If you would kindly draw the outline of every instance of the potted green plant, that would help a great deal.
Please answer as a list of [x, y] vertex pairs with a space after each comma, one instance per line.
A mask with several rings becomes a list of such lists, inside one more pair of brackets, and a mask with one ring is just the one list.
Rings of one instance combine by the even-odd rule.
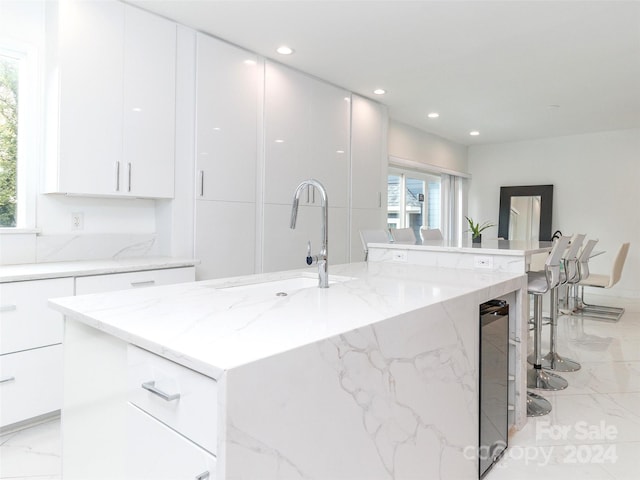
[[472, 243], [481, 243], [481, 232], [488, 228], [495, 226], [495, 225], [488, 221], [481, 224], [479, 223], [475, 223], [470, 217], [465, 217], [469, 225], [468, 231], [472, 233]]

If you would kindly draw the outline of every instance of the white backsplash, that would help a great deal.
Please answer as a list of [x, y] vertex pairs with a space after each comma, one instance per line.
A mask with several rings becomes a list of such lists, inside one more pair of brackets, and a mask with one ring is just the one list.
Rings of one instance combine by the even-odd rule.
[[114, 259], [154, 256], [159, 254], [157, 235], [153, 234], [85, 234], [81, 235], [61, 234], [46, 235], [24, 234], [0, 235], [0, 264], [5, 265], [85, 260]]

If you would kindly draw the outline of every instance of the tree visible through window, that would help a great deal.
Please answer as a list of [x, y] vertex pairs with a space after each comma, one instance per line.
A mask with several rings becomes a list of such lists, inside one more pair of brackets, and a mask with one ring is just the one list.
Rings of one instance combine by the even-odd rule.
[[17, 160], [18, 80], [18, 60], [0, 54], [0, 227], [16, 227], [17, 182]]

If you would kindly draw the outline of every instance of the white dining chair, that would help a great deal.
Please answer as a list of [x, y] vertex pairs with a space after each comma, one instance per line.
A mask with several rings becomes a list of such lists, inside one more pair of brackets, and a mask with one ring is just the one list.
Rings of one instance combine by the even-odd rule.
[[585, 316], [596, 319], [611, 321], [619, 321], [626, 309], [620, 307], [613, 307], [598, 305], [592, 305], [584, 302], [584, 288], [589, 287], [606, 289], [611, 288], [620, 281], [623, 269], [631, 243], [627, 242], [622, 244], [616, 255], [609, 274], [596, 274], [592, 273], [585, 279], [580, 281], [578, 284], [581, 288], [581, 292], [579, 310], [583, 316]]
[[443, 236], [441, 230], [436, 228], [432, 229], [425, 227], [420, 227], [420, 234], [422, 242], [429, 241], [438, 241], [443, 240]]
[[368, 259], [368, 243], [389, 243], [390, 241], [389, 235], [387, 231], [380, 229], [364, 229], [359, 232], [365, 255], [364, 260], [367, 261]]
[[390, 232], [394, 243], [403, 244], [416, 244], [416, 237], [413, 228], [400, 228], [398, 229], [391, 229]]

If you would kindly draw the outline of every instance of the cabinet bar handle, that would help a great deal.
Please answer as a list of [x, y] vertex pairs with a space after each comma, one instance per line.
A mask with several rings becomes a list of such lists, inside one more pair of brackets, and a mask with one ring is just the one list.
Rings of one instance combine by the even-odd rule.
[[200, 197], [204, 197], [204, 170], [200, 170], [199, 173], [200, 193], [199, 192]]
[[155, 284], [155, 280], [149, 280], [145, 281], [130, 282], [131, 287], [136, 287], [153, 285]]
[[18, 310], [16, 305], [1, 305], [0, 308], [0, 312], [6, 312]]
[[115, 181], [115, 191], [120, 191], [120, 162], [116, 160], [115, 165], [116, 174]]
[[141, 387], [146, 390], [158, 396], [167, 402], [176, 400], [180, 398], [180, 393], [172, 394], [168, 394], [160, 390], [155, 387], [155, 381], [150, 381], [142, 383]]
[[0, 380], [0, 384], [1, 384], [16, 380], [14, 379], [16, 378], [12, 376], [4, 379]]
[[195, 480], [209, 480], [210, 476], [210, 475], [209, 471], [206, 471], [200, 474], [195, 477]]
[[126, 191], [131, 192], [131, 184], [132, 166], [130, 162], [128, 162], [128, 190]]
[[382, 207], [382, 192], [378, 192], [378, 201], [379, 207]]

